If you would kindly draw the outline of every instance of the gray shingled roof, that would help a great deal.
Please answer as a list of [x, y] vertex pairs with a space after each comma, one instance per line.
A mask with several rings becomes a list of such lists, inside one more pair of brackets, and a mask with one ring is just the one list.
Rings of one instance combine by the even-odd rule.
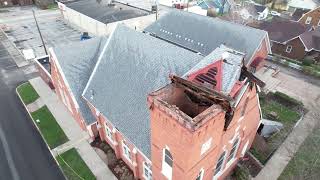
[[307, 51], [315, 50], [320, 51], [320, 28], [316, 28], [316, 29], [312, 31], [308, 31], [300, 35], [300, 37], [303, 43], [304, 44]]
[[[118, 25], [114, 32], [110, 36], [104, 53], [98, 61], [86, 88], [84, 92], [84, 97], [91, 103], [126, 137], [148, 157], [151, 158], [150, 137], [150, 117], [147, 105], [147, 94], [166, 85], [169, 81], [168, 75], [171, 73], [181, 76], [199, 62], [203, 57], [192, 52], [153, 37], [146, 34], [137, 32], [122, 25]], [[94, 94], [91, 100], [92, 93]]]
[[184, 76], [185, 77], [188, 75], [198, 71], [199, 70], [222, 59], [223, 54], [227, 53], [229, 55], [224, 59], [228, 62], [222, 62], [222, 89], [221, 89], [223, 93], [228, 94], [230, 93], [235, 83], [239, 78], [241, 72], [242, 62], [244, 55], [243, 53], [237, 52], [223, 45], [221, 45], [221, 46], [215, 49], [214, 51], [204, 58], [195, 66], [187, 72]]
[[145, 31], [154, 34], [158, 37], [200, 53], [204, 55], [208, 55], [216, 48], [223, 44], [236, 50], [247, 54], [245, 60], [247, 66], [250, 62], [253, 54], [260, 44], [260, 43], [267, 34], [267, 32], [265, 31], [234, 23], [215, 18], [208, 17], [182, 11], [173, 10], [146, 28]]
[[96, 121], [82, 96], [82, 93], [86, 85], [94, 67], [104, 44], [105, 44], [107, 38], [95, 38], [89, 40], [83, 41], [66, 46], [59, 46], [54, 48], [54, 51], [57, 57], [59, 63], [65, 76], [67, 81], [74, 96], [79, 105], [80, 111], [85, 121], [88, 125]]
[[292, 20], [297, 21], [306, 13], [310, 11], [309, 9], [304, 9], [306, 10], [302, 9], [296, 9], [292, 15]]

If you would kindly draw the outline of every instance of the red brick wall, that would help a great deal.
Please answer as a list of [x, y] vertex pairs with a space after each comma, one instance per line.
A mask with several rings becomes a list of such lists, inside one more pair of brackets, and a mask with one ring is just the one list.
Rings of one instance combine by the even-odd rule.
[[61, 101], [65, 105], [72, 115], [76, 121], [82, 129], [83, 130], [87, 131], [86, 125], [84, 120], [75, 103], [71, 96], [73, 96], [70, 90], [68, 90], [67, 82], [65, 82], [59, 67], [57, 63], [56, 56], [55, 56], [53, 51], [50, 50], [50, 56], [49, 54], [51, 65], [51, 76], [53, 84], [55, 88], [55, 91]]
[[36, 61], [35, 65], [37, 69], [40, 76], [51, 89], [54, 89], [54, 86], [52, 81], [51, 76], [43, 67], [40, 63]]
[[[298, 37], [290, 41], [285, 45], [273, 42], [272, 48], [272, 52], [275, 54], [279, 55], [292, 59], [302, 60], [304, 58], [305, 54], [305, 48], [303, 44], [300, 39]], [[292, 47], [292, 51], [289, 53], [286, 52], [286, 49], [288, 45], [291, 45]]]
[[314, 27], [318, 27], [318, 25], [320, 18], [320, 7], [319, 7], [315, 9], [311, 11], [310, 11], [303, 16], [299, 21], [301, 23], [307, 25], [305, 22], [306, 22], [307, 18], [308, 17], [312, 17], [312, 19], [310, 25], [313, 25]]
[[253, 56], [252, 58], [252, 62], [250, 63], [252, 63], [257, 59], [261, 58], [264, 60], [257, 65], [259, 66], [254, 67], [256, 68], [254, 69], [258, 70], [262, 67], [264, 66], [265, 62], [264, 58], [265, 59], [268, 55], [268, 42], [267, 37], [261, 42], [261, 46], [259, 46], [259, 48]]
[[[143, 176], [143, 163], [146, 162], [150, 162], [148, 158], [144, 156], [142, 152], [141, 152], [135, 147], [133, 143], [132, 143], [117, 130], [113, 126], [109, 120], [102, 114], [98, 111], [97, 111], [95, 107], [88, 102], [87, 102], [93, 114], [97, 120], [98, 124], [100, 125], [99, 130], [100, 138], [105, 141], [112, 147], [116, 154], [117, 158], [121, 158], [130, 168], [133, 172], [136, 179], [144, 179]], [[124, 140], [126, 144], [129, 148], [131, 152], [131, 161], [129, 161], [123, 154], [123, 152], [122, 143]], [[112, 132], [112, 141], [107, 137], [106, 128], [107, 125]]]
[[[229, 168], [225, 168], [223, 173], [219, 179], [223, 179], [232, 169], [240, 157], [242, 149], [246, 142], [249, 140], [249, 145], [248, 150], [253, 140], [260, 121], [260, 116], [257, 97], [255, 88], [251, 89], [248, 87], [235, 111], [235, 114], [229, 126], [226, 131], [223, 131], [224, 125], [224, 114], [222, 111], [194, 132], [189, 131], [185, 127], [181, 126], [179, 122], [166, 113], [156, 107], [151, 110], [151, 139], [152, 163], [153, 179], [165, 179], [164, 175], [161, 173], [162, 165], [162, 151], [167, 145], [173, 157], [173, 179], [195, 179], [199, 173], [202, 167], [204, 170], [204, 179], [212, 179], [217, 160], [223, 151], [223, 147], [227, 151], [226, 160], [233, 145], [232, 139], [234, 139], [235, 133], [240, 138], [240, 142], [236, 157], [232, 164], [229, 164]], [[200, 153], [202, 145], [210, 138], [212, 138], [211, 148], [201, 155]], [[249, 99], [244, 117], [240, 119], [240, 113], [245, 101], [248, 96]], [[227, 165], [225, 161], [224, 166]]]

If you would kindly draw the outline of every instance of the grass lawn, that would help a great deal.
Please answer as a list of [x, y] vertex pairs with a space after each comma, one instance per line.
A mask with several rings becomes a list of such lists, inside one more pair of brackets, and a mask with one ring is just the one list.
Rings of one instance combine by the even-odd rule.
[[[90, 170], [82, 159], [77, 151], [73, 148], [65, 152], [59, 156], [57, 156], [57, 161], [58, 159], [59, 164], [68, 180], [81, 180], [81, 178], [87, 180], [94, 180], [96, 179], [92, 172]], [[76, 172], [77, 174], [74, 173]]]
[[295, 124], [299, 119], [301, 115], [300, 114], [296, 109], [288, 107], [276, 101], [271, 98], [262, 97], [260, 100], [261, 109], [262, 109], [263, 118], [268, 119], [269, 119], [268, 116], [271, 112], [275, 112], [277, 114], [277, 118], [273, 120], [276, 121], [280, 122], [283, 124], [283, 128], [278, 132], [270, 137], [266, 139], [267, 145], [268, 143], [268, 148], [265, 152], [261, 152], [253, 147], [249, 151], [263, 164], [265, 164], [269, 156], [273, 152], [279, 147], [286, 138], [288, 134], [292, 131], [292, 129]]
[[29, 82], [23, 84], [19, 86], [18, 86], [17, 90], [22, 99], [25, 104], [29, 104], [33, 102], [37, 99], [39, 98], [39, 96], [35, 90]]
[[315, 127], [313, 131], [306, 139], [300, 147], [296, 154], [293, 157], [279, 178], [279, 180], [303, 179], [314, 180], [319, 179], [320, 175], [320, 129], [319, 127]]
[[[43, 106], [43, 107], [36, 111], [31, 113], [32, 116], [34, 120], [41, 132], [50, 148], [51, 149], [53, 149], [58, 146], [68, 141], [67, 137], [47, 107], [48, 106]], [[40, 123], [36, 122], [36, 120], [40, 120]]]
[[53, 10], [58, 9], [58, 5], [54, 3], [50, 4], [47, 6], [47, 9]]

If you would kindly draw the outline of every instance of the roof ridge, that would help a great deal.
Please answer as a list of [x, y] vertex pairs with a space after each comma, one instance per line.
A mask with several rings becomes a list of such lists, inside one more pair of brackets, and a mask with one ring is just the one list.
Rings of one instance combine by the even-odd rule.
[[172, 12], [179, 13], [179, 12], [182, 13], [188, 14], [190, 16], [196, 16], [203, 19], [209, 20], [211, 20], [209, 19], [214, 20], [230, 24], [240, 26], [245, 28], [254, 30], [259, 31], [266, 33], [267, 33], [267, 31], [260, 29], [255, 28], [241, 24], [235, 22], [229, 21], [224, 20], [216, 17], [212, 17], [206, 16], [201, 15], [186, 11], [176, 10], [174, 9], [172, 10], [168, 13], [164, 16], [166, 16]]
[[101, 61], [102, 57], [106, 50], [108, 45], [112, 38], [113, 38], [114, 34], [119, 27], [119, 23], [117, 23], [115, 28], [110, 35], [105, 44], [102, 51], [101, 52], [99, 57], [94, 68], [93, 68], [92, 72], [84, 89], [82, 93], [83, 98], [85, 93], [86, 92], [93, 77]]

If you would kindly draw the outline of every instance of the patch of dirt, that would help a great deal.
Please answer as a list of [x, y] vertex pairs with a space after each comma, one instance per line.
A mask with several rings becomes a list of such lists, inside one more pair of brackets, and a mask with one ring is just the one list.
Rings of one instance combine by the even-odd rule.
[[246, 154], [243, 159], [239, 162], [240, 164], [241, 165], [247, 169], [248, 169], [249, 172], [252, 177], [253, 177], [257, 176], [259, 172], [260, 172], [263, 167], [258, 161], [248, 154]]
[[134, 176], [132, 171], [122, 159], [117, 159], [117, 158], [114, 151], [106, 142], [100, 140], [102, 139], [98, 138], [92, 142], [91, 145], [92, 146], [100, 149], [107, 155], [108, 165], [109, 168], [117, 178], [117, 179], [122, 180], [134, 180]]

